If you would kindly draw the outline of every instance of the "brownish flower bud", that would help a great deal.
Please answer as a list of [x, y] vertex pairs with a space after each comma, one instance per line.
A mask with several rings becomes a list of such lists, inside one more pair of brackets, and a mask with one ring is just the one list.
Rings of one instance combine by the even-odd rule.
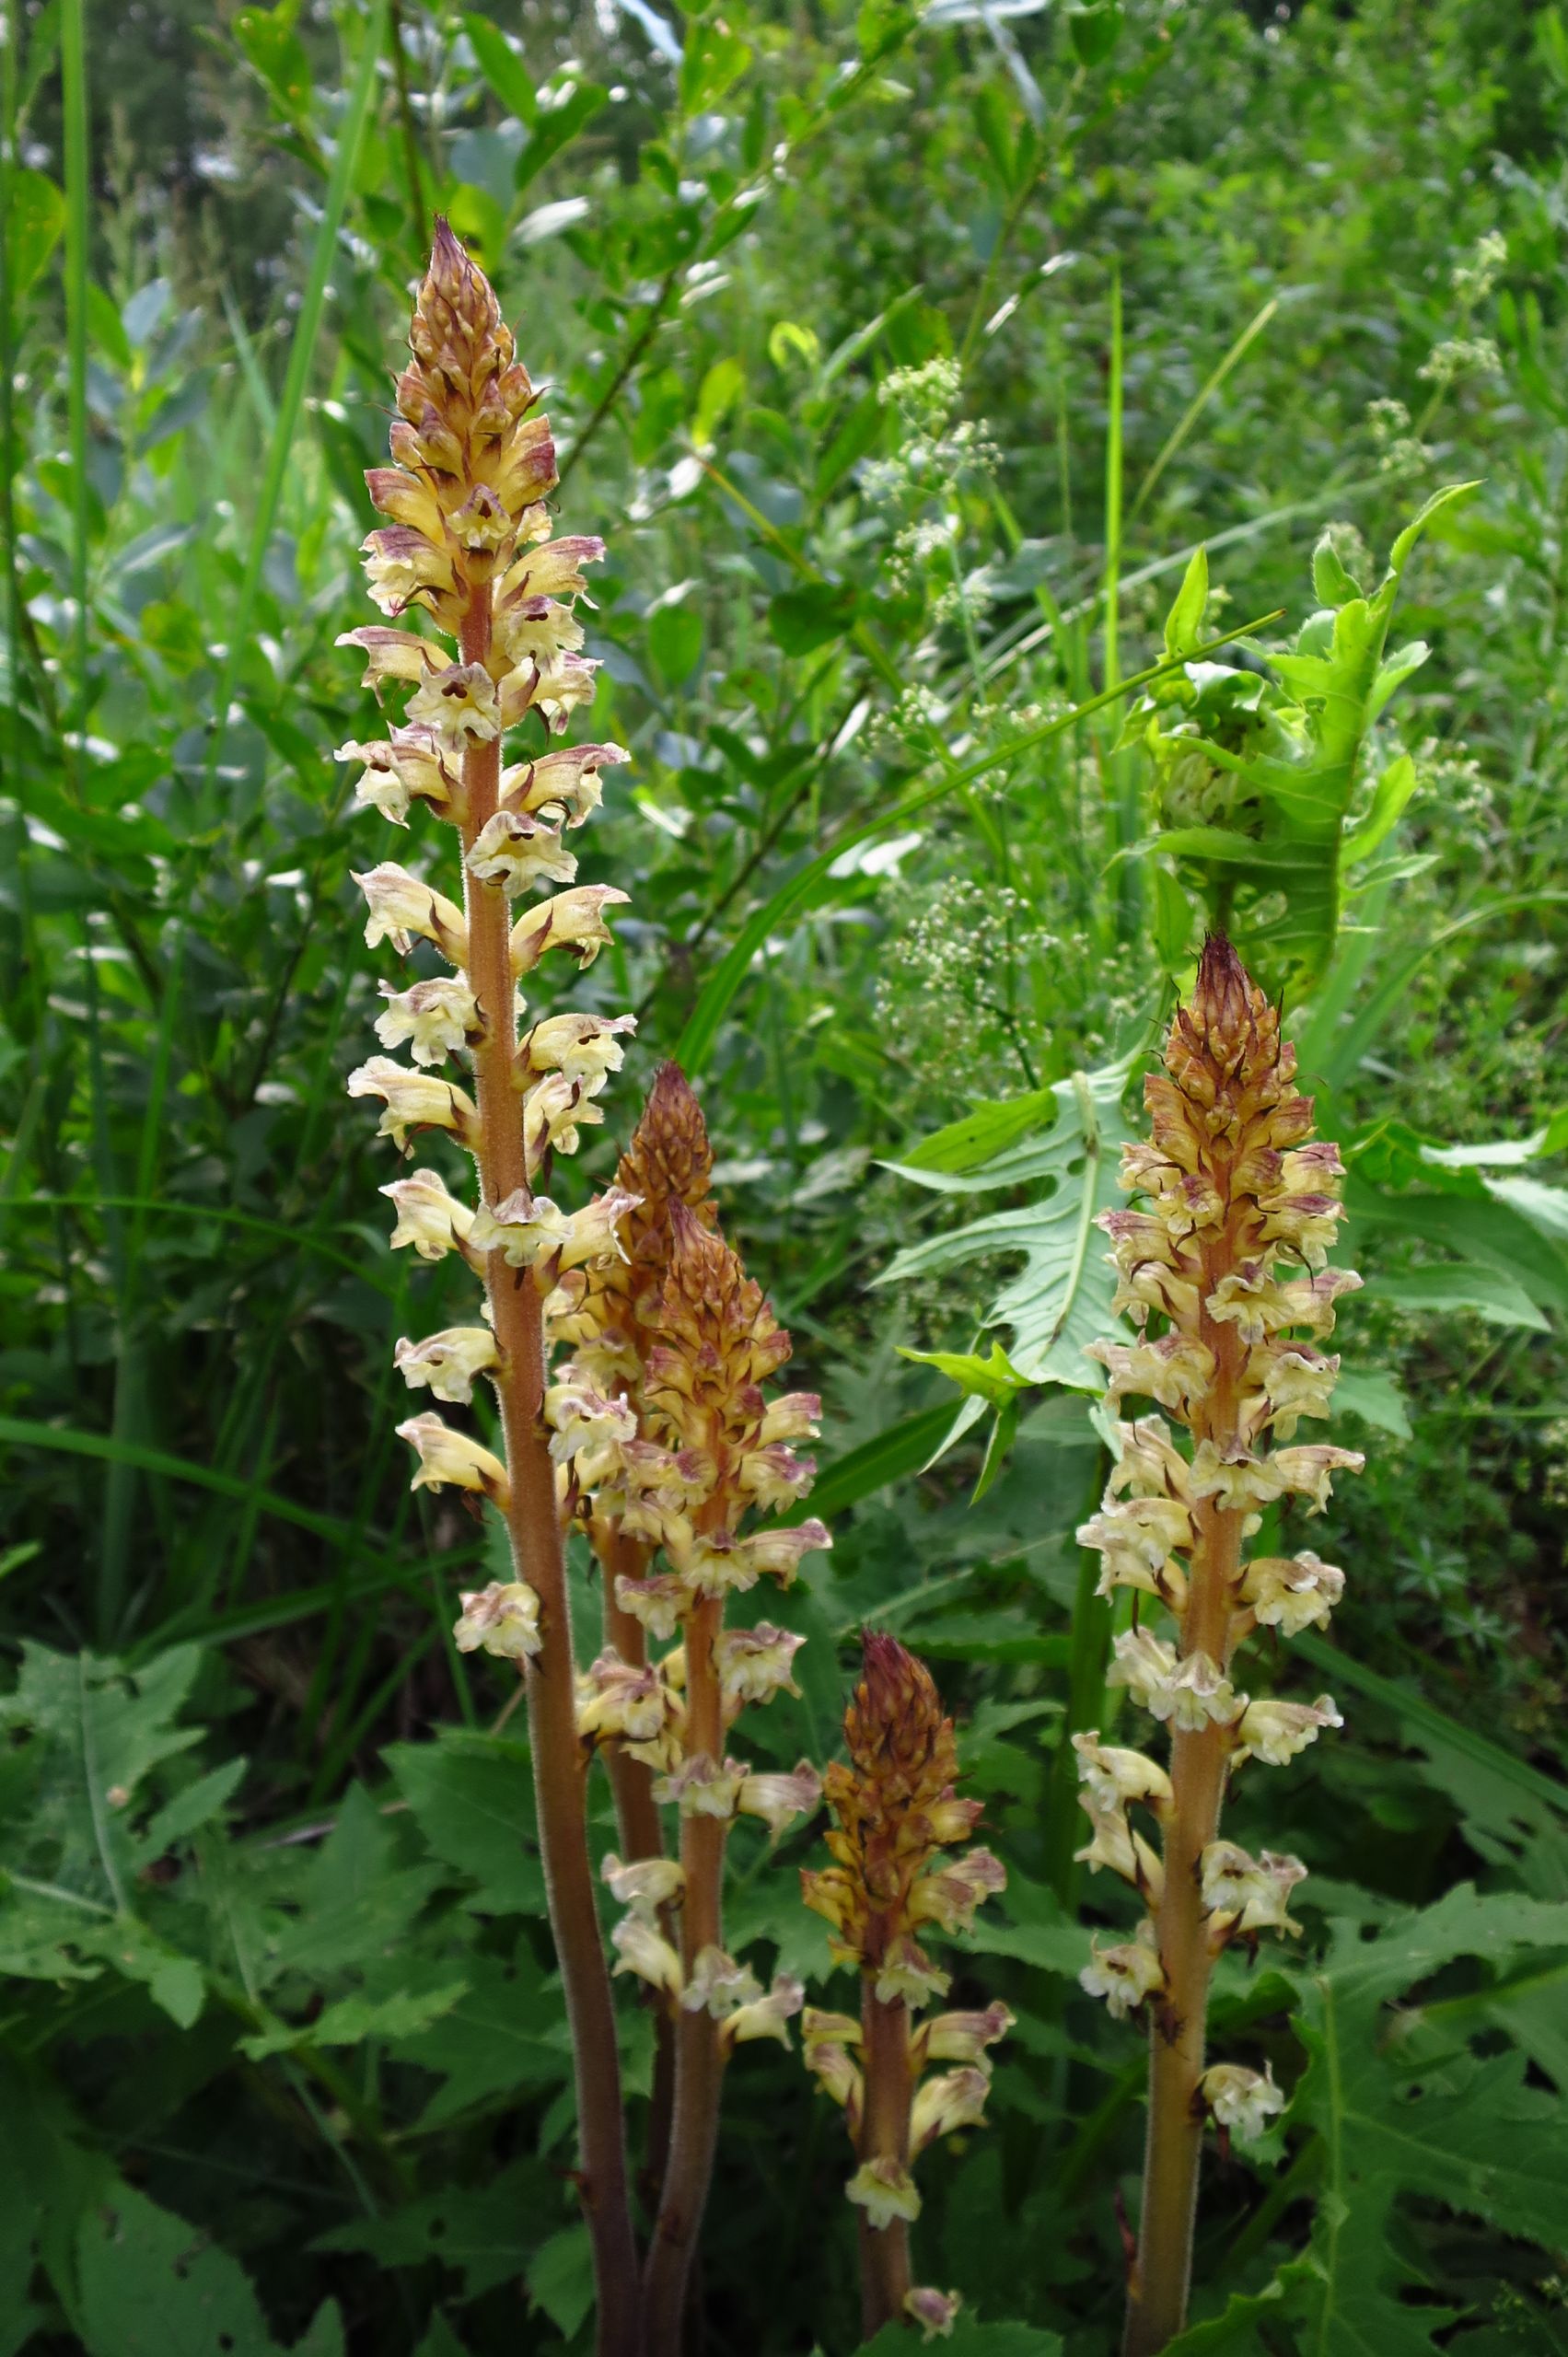
[[835, 1953], [880, 1974], [890, 1958], [911, 1994], [927, 1968], [912, 1939], [912, 1926], [925, 1914], [912, 1894], [938, 1851], [966, 1839], [981, 1813], [981, 1803], [958, 1798], [954, 1790], [959, 1771], [955, 1734], [925, 1665], [885, 1632], [867, 1631], [863, 1637], [863, 1669], [846, 1711], [843, 1732], [851, 1760], [828, 1765], [824, 1788], [838, 1826], [827, 1838], [838, 1869], [802, 1877], [806, 1900], [833, 1923]]
[[648, 1323], [655, 1314], [670, 1251], [669, 1222], [672, 1203], [681, 1202], [704, 1230], [717, 1229], [717, 1210], [710, 1192], [714, 1157], [700, 1104], [678, 1064], [668, 1061], [657, 1074], [630, 1144], [619, 1162], [617, 1184], [638, 1201], [620, 1225], [620, 1237], [626, 1257], [592, 1271], [583, 1304], [575, 1316], [571, 1337], [584, 1364], [595, 1364], [596, 1350], [619, 1380], [639, 1389], [642, 1363], [656, 1340]]
[[677, 1198], [668, 1210], [669, 1255], [662, 1286], [656, 1296], [639, 1305], [642, 1319], [656, 1340], [647, 1351], [645, 1399], [656, 1434], [678, 1447], [702, 1446], [713, 1453], [724, 1475], [729, 1465], [759, 1441], [765, 1404], [760, 1387], [791, 1354], [790, 1338], [779, 1326], [760, 1287], [746, 1276], [740, 1259], [722, 1237]]

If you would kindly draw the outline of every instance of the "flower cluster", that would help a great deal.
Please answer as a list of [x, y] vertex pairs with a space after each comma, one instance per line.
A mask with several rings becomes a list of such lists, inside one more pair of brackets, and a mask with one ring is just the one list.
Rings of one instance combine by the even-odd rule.
[[[902, 2231], [921, 2210], [910, 2164], [938, 2137], [981, 2123], [991, 2074], [987, 2049], [1005, 2035], [1013, 2019], [1005, 2005], [912, 2019], [920, 2010], [947, 1995], [951, 1981], [926, 1953], [922, 1934], [965, 1931], [983, 1899], [1005, 1887], [1005, 1869], [988, 1849], [946, 1855], [971, 1834], [982, 1805], [956, 1794], [958, 1763], [954, 1732], [925, 1666], [888, 1634], [866, 1632], [862, 1669], [843, 1722], [849, 1761], [828, 1766], [824, 1789], [837, 1824], [826, 1838], [835, 1864], [801, 1875], [805, 1904], [828, 1920], [832, 1959], [859, 1970], [862, 1988], [861, 2017], [807, 2009], [802, 2020], [807, 2066], [843, 2109], [860, 2165], [846, 2189], [874, 2235]], [[957, 2297], [905, 2285], [898, 2294], [905, 2314], [932, 2333], [949, 2328]], [[923, 2075], [936, 2061], [958, 2066], [932, 2078]]]
[[[595, 1269], [558, 1323], [575, 1352], [544, 1396], [563, 1507], [586, 1518], [611, 1587], [606, 1620], [621, 1630], [579, 1681], [578, 1732], [655, 1771], [653, 1796], [689, 1821], [761, 1817], [773, 1839], [819, 1803], [820, 1779], [806, 1760], [789, 1771], [757, 1771], [729, 1753], [726, 1738], [743, 1708], [796, 1689], [791, 1669], [801, 1638], [769, 1622], [725, 1629], [723, 1604], [767, 1576], [789, 1586], [804, 1553], [831, 1543], [820, 1521], [746, 1531], [746, 1517], [793, 1506], [807, 1492], [815, 1467], [789, 1445], [815, 1433], [821, 1406], [815, 1394], [793, 1393], [767, 1400], [762, 1387], [789, 1356], [790, 1341], [721, 1234], [708, 1191], [712, 1157], [699, 1107], [678, 1067], [661, 1071], [619, 1174], [624, 1258]], [[617, 1935], [618, 1966], [724, 2021], [752, 2002], [749, 1975], [711, 1945], [683, 1960], [646, 1911], [633, 1908]], [[780, 1981], [768, 2002], [776, 2028], [801, 2000], [796, 1984]], [[678, 1886], [656, 1902], [668, 1910]]]
[[[1132, 1883], [1147, 1910], [1132, 1939], [1095, 1949], [1082, 1984], [1120, 2016], [1149, 2006], [1169, 2049], [1185, 2050], [1196, 2098], [1226, 2131], [1253, 2135], [1283, 2101], [1271, 2078], [1227, 2065], [1202, 2070], [1202, 2015], [1212, 1958], [1229, 1942], [1295, 1930], [1287, 1900], [1305, 1871], [1297, 1860], [1265, 1851], [1256, 1859], [1217, 1834], [1224, 1782], [1249, 1759], [1283, 1765], [1341, 1718], [1329, 1696], [1307, 1702], [1249, 1695], [1236, 1679], [1235, 1649], [1260, 1625], [1287, 1637], [1326, 1622], [1342, 1590], [1342, 1573], [1315, 1553], [1245, 1555], [1267, 1508], [1288, 1497], [1320, 1511], [1333, 1473], [1363, 1462], [1344, 1448], [1294, 1440], [1300, 1421], [1325, 1417], [1339, 1360], [1320, 1347], [1333, 1331], [1337, 1301], [1360, 1280], [1326, 1264], [1341, 1208], [1336, 1148], [1312, 1142], [1312, 1104], [1294, 1086], [1295, 1053], [1280, 1038], [1278, 1017], [1222, 937], [1209, 938], [1191, 1005], [1178, 1012], [1167, 1043], [1166, 1071], [1144, 1084], [1153, 1136], [1124, 1150], [1122, 1182], [1144, 1206], [1103, 1215], [1119, 1279], [1115, 1303], [1142, 1331], [1136, 1342], [1098, 1344], [1114, 1408], [1132, 1394], [1154, 1402], [1191, 1435], [1185, 1450], [1158, 1413], [1118, 1423], [1118, 1459], [1100, 1510], [1077, 1534], [1102, 1559], [1101, 1595], [1131, 1587], [1146, 1620], [1118, 1637], [1110, 1678], [1172, 1734], [1170, 1771], [1136, 1751], [1102, 1745], [1094, 1730], [1074, 1737], [1092, 1838], [1079, 1857]], [[1158, 1848], [1134, 1822], [1134, 1810], [1152, 1819]]]
[[[628, 896], [605, 885], [578, 886], [568, 838], [599, 805], [602, 772], [627, 757], [610, 743], [534, 750], [503, 768], [500, 738], [532, 714], [544, 747], [594, 691], [575, 607], [601, 541], [552, 536], [546, 499], [557, 478], [551, 431], [488, 284], [442, 222], [411, 327], [412, 361], [398, 379], [389, 466], [367, 472], [371, 500], [387, 521], [364, 543], [371, 593], [388, 622], [346, 634], [367, 658], [366, 685], [410, 690], [403, 724], [378, 742], [345, 744], [338, 757], [359, 764], [358, 800], [401, 828], [417, 802], [461, 838], [464, 907], [398, 863], [377, 864], [356, 877], [366, 900], [366, 943], [387, 942], [404, 958], [426, 943], [447, 969], [390, 989], [375, 1028], [385, 1050], [409, 1049], [411, 1063], [377, 1054], [351, 1075], [349, 1094], [382, 1099], [380, 1132], [408, 1154], [411, 1132], [444, 1131], [479, 1161], [483, 1201], [474, 1208], [452, 1195], [439, 1172], [423, 1167], [384, 1189], [398, 1211], [392, 1241], [433, 1260], [452, 1250], [504, 1285], [530, 1281], [546, 1305], [583, 1290], [589, 1272], [620, 1255], [617, 1227], [630, 1199], [616, 1189], [571, 1215], [535, 1187], [552, 1155], [575, 1151], [582, 1126], [603, 1119], [596, 1099], [621, 1060], [633, 1018], [568, 1011], [519, 1027], [517, 985], [555, 947], [586, 967], [608, 939], [605, 911]], [[500, 1382], [505, 1353], [492, 1321], [397, 1344], [397, 1363], [410, 1387], [465, 1404], [480, 1374]], [[426, 1412], [399, 1428], [419, 1455], [416, 1486], [482, 1491], [506, 1508], [508, 1474], [492, 1453]], [[516, 1659], [539, 1650], [538, 1602], [517, 1580], [465, 1598], [457, 1642]], [[457, 1058], [480, 1082], [473, 1096], [438, 1069]], [[542, 886], [564, 887], [515, 917], [509, 904]], [[441, 637], [390, 625], [420, 611]]]

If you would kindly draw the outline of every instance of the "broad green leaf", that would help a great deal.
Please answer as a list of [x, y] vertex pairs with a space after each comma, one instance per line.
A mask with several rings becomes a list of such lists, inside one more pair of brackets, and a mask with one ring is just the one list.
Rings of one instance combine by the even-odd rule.
[[533, 2256], [527, 2270], [526, 2283], [529, 2299], [569, 2340], [574, 2336], [593, 2305], [594, 2291], [592, 2250], [587, 2225], [578, 2222], [551, 2237]]
[[365, 2252], [387, 2268], [422, 2268], [434, 2260], [461, 2274], [465, 2299], [473, 2299], [524, 2274], [528, 2250], [556, 2226], [564, 2207], [563, 2189], [544, 2162], [528, 2156], [474, 2185], [454, 2183], [377, 2217], [356, 2220], [319, 2235], [312, 2247], [317, 2251]]
[[1453, 2312], [1409, 2305], [1399, 2296], [1410, 2272], [1400, 2254], [1399, 2212], [1406, 2200], [1419, 2200], [1551, 2247], [1559, 2243], [1568, 2209], [1568, 2160], [1556, 2100], [1526, 2084], [1524, 2056], [1513, 2051], [1476, 2058], [1467, 2048], [1427, 2073], [1402, 2066], [1399, 2047], [1388, 2049], [1389, 2006], [1458, 1956], [1480, 1956], [1494, 1971], [1515, 1952], [1568, 1944], [1568, 1906], [1551, 1906], [1506, 1894], [1481, 1896], [1463, 1885], [1426, 1911], [1384, 1925], [1370, 1938], [1361, 1922], [1339, 1922], [1322, 1970], [1303, 1978], [1295, 2026], [1311, 2060], [1292, 2107], [1291, 2121], [1318, 2131], [1325, 2148], [1322, 2190], [1299, 2304], [1308, 2319], [1314, 2357], [1432, 2357], [1434, 2335]]
[[508, 111], [529, 127], [536, 122], [538, 111], [534, 85], [522, 55], [494, 20], [475, 12], [465, 12], [462, 23], [482, 75]]
[[1057, 1383], [1086, 1393], [1104, 1388], [1096, 1363], [1084, 1356], [1086, 1344], [1120, 1330], [1110, 1306], [1116, 1283], [1096, 1216], [1121, 1202], [1118, 1180], [1121, 1146], [1131, 1138], [1120, 1108], [1126, 1070], [1118, 1065], [1074, 1076], [1051, 1089], [1056, 1119], [1040, 1138], [1025, 1138], [979, 1169], [945, 1178], [947, 1187], [976, 1191], [1043, 1177], [1051, 1180], [1051, 1191], [1038, 1202], [999, 1213], [934, 1237], [900, 1252], [877, 1282], [893, 1285], [911, 1276], [949, 1270], [1000, 1252], [1021, 1252], [1025, 1265], [994, 1296], [981, 1323], [1011, 1329], [1007, 1358], [1016, 1376], [1028, 1384]]
[[329, 2005], [313, 2021], [295, 2026], [281, 2026], [243, 2038], [239, 2048], [254, 2061], [277, 2054], [303, 2047], [359, 2046], [371, 2039], [393, 2041], [413, 2038], [451, 2011], [468, 1989], [465, 1980], [450, 1981], [428, 1990], [408, 1989], [382, 1998], [355, 1993]]
[[1377, 1430], [1385, 1431], [1403, 1441], [1414, 1436], [1408, 1404], [1395, 1376], [1384, 1370], [1342, 1366], [1334, 1387], [1333, 1411], [1349, 1411]]
[[29, 168], [17, 168], [10, 176], [8, 217], [6, 226], [7, 243], [7, 273], [12, 301], [19, 302], [43, 271], [64, 227], [65, 202], [61, 189], [42, 172]]
[[281, 0], [273, 8], [250, 7], [239, 10], [233, 19], [234, 37], [245, 57], [273, 95], [287, 119], [302, 124], [308, 116], [311, 90], [308, 53], [294, 27], [298, 14], [296, 0]]
[[1190, 560], [1181, 585], [1168, 612], [1164, 629], [1164, 643], [1167, 656], [1184, 659], [1201, 642], [1202, 619], [1208, 601], [1210, 584], [1206, 548], [1200, 544]]
[[1380, 777], [1365, 817], [1344, 835], [1341, 849], [1342, 865], [1346, 868], [1357, 865], [1379, 847], [1397, 825], [1416, 788], [1417, 777], [1414, 762], [1409, 753], [1401, 753], [1388, 765]]
[[829, 1517], [925, 1466], [952, 1422], [952, 1409], [945, 1405], [910, 1416], [829, 1464], [818, 1477], [807, 1505], [800, 1510]]
[[971, 1113], [931, 1134], [886, 1167], [924, 1184], [926, 1174], [962, 1174], [981, 1167], [1052, 1120], [1056, 1109], [1053, 1092], [1046, 1087], [1012, 1099], [978, 1105]]
[[395, 1746], [383, 1756], [435, 1859], [478, 1884], [471, 1904], [485, 1912], [538, 1915], [544, 1913], [544, 1888], [533, 1832], [531, 1782], [527, 1744], [505, 1738], [446, 1729], [434, 1744]]
[[[77, 2233], [75, 2249], [82, 2335], [87, 2357], [213, 2357], [220, 2350], [231, 2357], [282, 2357], [249, 2278], [238, 2261], [194, 2227], [121, 2180], [112, 2180], [85, 2215]], [[300, 2350], [322, 2357], [342, 2350], [341, 2328], [331, 2308], [315, 2320]]]
[[518, 157], [514, 176], [517, 192], [522, 193], [540, 172], [576, 138], [608, 101], [608, 88], [594, 82], [575, 83], [569, 80], [558, 89], [541, 92], [527, 142]]
[[397, 2058], [442, 2080], [421, 2116], [421, 2128], [430, 2129], [457, 2119], [472, 2107], [492, 2105], [502, 2096], [552, 2090], [568, 2080], [571, 2064], [561, 1999], [545, 1991], [541, 1970], [526, 1941], [520, 1939], [509, 1958], [476, 1953], [463, 1961], [464, 1986], [437, 2018], [396, 2037]]
[[444, 1877], [436, 1865], [398, 1864], [401, 1829], [379, 1810], [362, 1787], [355, 1784], [343, 1798], [333, 1830], [311, 1859], [298, 1887], [298, 1911], [271, 1939], [265, 1974], [273, 1982], [288, 1972], [301, 1972], [315, 1980], [391, 1955]]
[[[1320, 547], [1318, 561], [1332, 608], [1308, 619], [1292, 654], [1269, 656], [1270, 668], [1285, 694], [1274, 711], [1274, 726], [1294, 749], [1239, 753], [1200, 735], [1189, 749], [1243, 782], [1261, 800], [1254, 828], [1215, 830], [1225, 842], [1202, 843], [1204, 828], [1156, 838], [1156, 846], [1198, 865], [1224, 865], [1227, 888], [1253, 883], [1261, 896], [1284, 894], [1284, 905], [1264, 899], [1272, 912], [1255, 928], [1249, 926], [1244, 901], [1232, 924], [1244, 956], [1263, 975], [1309, 989], [1324, 971], [1338, 938], [1347, 841], [1343, 826], [1353, 797], [1363, 745], [1374, 720], [1401, 679], [1424, 658], [1426, 648], [1414, 644], [1385, 661], [1388, 633], [1405, 563], [1430, 517], [1476, 487], [1460, 483], [1438, 493], [1394, 543], [1387, 574], [1375, 594], [1363, 597]], [[1400, 773], [1349, 840], [1362, 858], [1390, 832], [1409, 787]], [[1254, 843], [1250, 861], [1238, 857], [1234, 840], [1239, 832]]]
[[1438, 1264], [1402, 1271], [1374, 1271], [1367, 1275], [1365, 1287], [1368, 1296], [1390, 1302], [1405, 1309], [1440, 1314], [1458, 1310], [1470, 1310], [1491, 1324], [1539, 1332], [1550, 1331], [1548, 1320], [1523, 1288], [1505, 1270], [1477, 1263]]

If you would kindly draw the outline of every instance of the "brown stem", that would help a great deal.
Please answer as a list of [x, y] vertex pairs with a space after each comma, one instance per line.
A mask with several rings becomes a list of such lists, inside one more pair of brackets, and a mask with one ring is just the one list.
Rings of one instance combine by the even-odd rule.
[[[863, 1975], [862, 2019], [864, 2046], [865, 2112], [858, 2148], [861, 2160], [891, 2159], [907, 2168], [909, 2159], [912, 2083], [909, 2010], [901, 2000], [887, 2003], [877, 1999], [873, 1975]], [[912, 2284], [908, 2222], [899, 2217], [877, 2229], [862, 2209], [858, 2223], [864, 2339], [870, 2340], [889, 2321], [906, 2321], [905, 2301]]]
[[[641, 1666], [646, 1660], [646, 1633], [641, 1622], [619, 1605], [614, 1589], [617, 1574], [638, 1579], [645, 1573], [652, 1550], [623, 1534], [618, 1523], [595, 1519], [590, 1534], [603, 1577], [603, 1626], [606, 1643], [627, 1664]], [[647, 1992], [656, 2011], [654, 2071], [644, 2165], [639, 2174], [639, 2189], [650, 2212], [656, 2212], [667, 2165], [674, 2101], [675, 2035], [667, 2003], [660, 1992]], [[615, 1746], [605, 1753], [614, 1799], [622, 1853], [628, 1863], [663, 1855], [663, 1830], [653, 1792], [653, 1771]], [[657, 1911], [662, 1935], [675, 1945], [678, 1930], [674, 1910], [667, 1906]]]
[[[1151, 2024], [1148, 2125], [1139, 2244], [1130, 2281], [1123, 2357], [1156, 2357], [1185, 2327], [1204, 2115], [1199, 2087], [1205, 2065], [1205, 2017], [1213, 1960], [1201, 1890], [1201, 1852], [1217, 1835], [1231, 1737], [1229, 1729], [1208, 1722], [1201, 1729], [1174, 1735], [1171, 1765], [1173, 1797], [1164, 1830], [1164, 1888], [1156, 1923], [1166, 1986]], [[1179, 1636], [1181, 1656], [1202, 1649], [1223, 1668], [1229, 1657], [1243, 1517], [1210, 1499], [1195, 1507], [1189, 1596]], [[1223, 1453], [1236, 1439], [1243, 1349], [1235, 1325], [1216, 1325], [1203, 1310], [1201, 1336], [1214, 1354], [1216, 1370], [1204, 1408], [1191, 1419], [1195, 1439], [1213, 1438]], [[1235, 1261], [1228, 1224], [1205, 1254], [1200, 1295], [1204, 1301]]]
[[[646, 2270], [645, 2293], [648, 2357], [679, 2357], [688, 2282], [712, 2175], [725, 2060], [718, 2022], [705, 2010], [681, 2010], [676, 2027], [674, 2112], [663, 2192]], [[688, 1978], [704, 1946], [723, 1947], [722, 1878], [727, 1824], [723, 1818], [693, 1814], [681, 1821], [681, 1860], [685, 1871], [681, 1959]], [[723, 1603], [720, 1597], [700, 1600], [687, 1625], [687, 1748], [690, 1758], [704, 1754], [722, 1766], [725, 1747], [722, 1705], [714, 1647], [722, 1627]]]
[[[586, 1819], [586, 1755], [577, 1736], [570, 1608], [553, 1470], [541, 1416], [545, 1371], [541, 1308], [535, 1286], [495, 1252], [489, 1255], [486, 1282], [500, 1358], [496, 1377], [510, 1486], [507, 1523], [516, 1571], [539, 1596], [541, 1650], [526, 1664], [528, 1707], [541, 1862], [573, 2045], [582, 2167], [580, 2189], [593, 2245], [599, 2357], [641, 2357], [637, 2259], [628, 2201], [615, 2014], [598, 1922]], [[500, 888], [472, 883], [465, 869], [470, 979], [484, 1024], [473, 1059], [482, 1135], [478, 1156], [483, 1199], [491, 1207], [528, 1180], [520, 1115], [513, 1083], [516, 1023], [507, 903]], [[500, 744], [470, 746], [464, 761], [464, 853], [497, 806]], [[484, 663], [491, 648], [488, 587], [476, 590], [462, 632], [463, 660]]]

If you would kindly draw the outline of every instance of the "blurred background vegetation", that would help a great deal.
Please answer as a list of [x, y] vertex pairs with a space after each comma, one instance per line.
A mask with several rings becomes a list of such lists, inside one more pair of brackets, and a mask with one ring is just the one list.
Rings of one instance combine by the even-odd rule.
[[[832, 1749], [842, 1644], [868, 1614], [935, 1663], [1015, 1889], [975, 1975], [1023, 2018], [997, 2079], [994, 2131], [933, 2173], [926, 2278], [1035, 2328], [994, 2356], [1108, 2350], [1120, 2305], [1109, 2194], [1138, 2169], [1135, 2048], [1078, 1999], [1066, 1724], [1094, 1724], [1106, 1631], [1071, 1532], [1101, 1475], [1088, 1399], [1059, 1383], [1028, 1394], [1010, 1452], [971, 1431], [931, 1469], [954, 1396], [900, 1349], [967, 1351], [1010, 1260], [898, 1248], [948, 1235], [951, 1196], [896, 1166], [976, 1106], [1027, 1100], [1009, 1135], [1048, 1128], [1046, 1091], [1143, 1054], [1198, 939], [1181, 863], [1149, 851], [1151, 778], [1115, 707], [1047, 738], [1044, 726], [1159, 656], [1162, 622], [1195, 547], [1207, 542], [1217, 633], [1283, 610], [1270, 645], [1314, 604], [1318, 538], [1374, 581], [1394, 535], [1441, 484], [1481, 479], [1410, 560], [1400, 626], [1431, 655], [1376, 721], [1353, 813], [1401, 752], [1414, 765], [1402, 828], [1358, 876], [1312, 1009], [1321, 1085], [1353, 1167], [1350, 1253], [1370, 1282], [1342, 1326], [1348, 1372], [1335, 1434], [1368, 1450], [1314, 1542], [1351, 1574], [1336, 1638], [1363, 1673], [1267, 1836], [1301, 1851], [1319, 1910], [1384, 1923], [1466, 1879], [1553, 1906], [1567, 1897], [1568, 34], [1557, 9], [1512, 0], [6, 0], [0, 524], [7, 552], [0, 720], [0, 1776], [14, 1882], [0, 1915], [11, 2179], [0, 2228], [0, 2350], [128, 2351], [166, 2339], [193, 2281], [224, 2339], [188, 2345], [447, 2351], [580, 2346], [587, 2292], [537, 1880], [505, 1829], [526, 1791], [496, 1664], [461, 1661], [446, 1633], [489, 1541], [449, 1504], [412, 1499], [392, 1342], [442, 1323], [443, 1275], [393, 1260], [375, 1190], [393, 1174], [343, 1081], [365, 1052], [379, 965], [349, 874], [397, 852], [333, 748], [377, 731], [355, 661], [333, 644], [366, 616], [355, 551], [434, 212], [445, 210], [498, 284], [563, 451], [563, 528], [601, 533], [595, 731], [632, 749], [585, 879], [633, 889], [582, 1002], [639, 1011], [639, 1044], [588, 1164], [602, 1178], [640, 1087], [679, 1051], [703, 1092], [727, 1224], [829, 1403], [819, 1504], [838, 1544], [798, 1603], [813, 1672], [772, 1728], [781, 1759]], [[854, 2345], [839, 2129], [796, 2062], [747, 2064], [704, 2282], [705, 2348]], [[1568, 2350], [1561, 2282], [1527, 2193], [1462, 2202], [1389, 2165], [1377, 2235], [1380, 2349]], [[1562, 2084], [1562, 1917], [1515, 1985], [1459, 1933], [1412, 2062], [1460, 2094], [1505, 2052], [1519, 2063], [1490, 2116], [1497, 2167]], [[1318, 2328], [1245, 2305], [1304, 2235], [1331, 2137], [1307, 2121], [1278, 2177], [1224, 2170], [1203, 2253], [1203, 2312], [1281, 2352]], [[819, 1975], [787, 1863], [744, 1883], [754, 1933]], [[1225, 1999], [1292, 2053], [1281, 1975]], [[1021, 1217], [1050, 1153], [987, 1206]]]

